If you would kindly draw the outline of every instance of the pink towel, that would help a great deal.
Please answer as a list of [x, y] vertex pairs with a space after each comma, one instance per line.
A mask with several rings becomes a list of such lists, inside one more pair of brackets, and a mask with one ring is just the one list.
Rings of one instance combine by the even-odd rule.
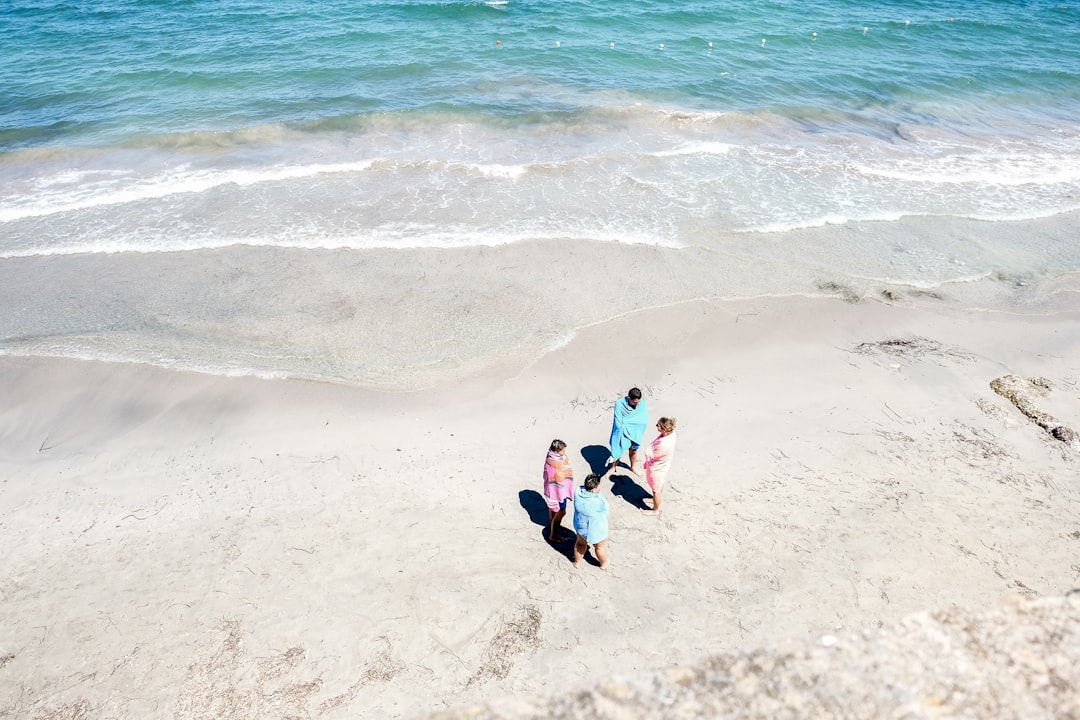
[[544, 465], [544, 496], [549, 509], [553, 512], [565, 509], [567, 501], [573, 497], [574, 485], [572, 465], [564, 455], [549, 451]]
[[676, 434], [673, 432], [667, 435], [658, 435], [645, 450], [645, 458], [644, 467], [648, 484], [654, 491], [663, 487], [671, 462], [676, 444]]

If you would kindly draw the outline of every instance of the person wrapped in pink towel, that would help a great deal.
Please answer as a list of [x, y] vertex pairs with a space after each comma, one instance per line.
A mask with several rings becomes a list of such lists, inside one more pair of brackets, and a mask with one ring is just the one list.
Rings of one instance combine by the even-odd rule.
[[544, 496], [549, 512], [549, 541], [554, 543], [561, 539], [570, 539], [562, 536], [561, 522], [565, 515], [568, 501], [573, 497], [574, 489], [573, 469], [565, 453], [566, 443], [559, 439], [554, 439], [551, 444], [544, 464]]
[[675, 418], [661, 417], [656, 426], [659, 434], [645, 450], [645, 458], [644, 467], [646, 478], [653, 495], [651, 509], [643, 513], [653, 515], [659, 514], [662, 501], [662, 495], [673, 456], [677, 439], [675, 433], [676, 422]]

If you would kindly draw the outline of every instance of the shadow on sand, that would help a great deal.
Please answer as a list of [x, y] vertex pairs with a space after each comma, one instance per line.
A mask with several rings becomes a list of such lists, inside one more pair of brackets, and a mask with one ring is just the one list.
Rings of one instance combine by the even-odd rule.
[[651, 498], [652, 494], [646, 489], [639, 485], [627, 475], [619, 474], [612, 475], [612, 487], [611, 491], [614, 496], [619, 497], [634, 507], [643, 510], [651, 510], [650, 506], [644, 502], [646, 498]]
[[549, 514], [545, 499], [540, 493], [534, 490], [520, 490], [518, 494], [521, 507], [527, 512], [531, 521], [539, 526], [542, 539], [558, 552], [572, 560], [573, 556], [573, 547], [575, 538], [572, 527], [567, 527], [568, 520], [572, 525], [572, 505], [568, 504], [567, 512], [562, 531], [565, 537], [552, 542], [548, 541], [547, 532], [549, 521]]
[[599, 475], [603, 475], [607, 468], [607, 461], [610, 457], [610, 450], [605, 446], [595, 445], [592, 445], [581, 448], [581, 456], [588, 464], [591, 472]]

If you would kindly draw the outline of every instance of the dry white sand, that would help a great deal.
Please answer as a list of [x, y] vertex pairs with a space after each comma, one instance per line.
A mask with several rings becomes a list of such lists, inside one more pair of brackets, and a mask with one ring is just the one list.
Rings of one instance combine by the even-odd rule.
[[[793, 299], [685, 304], [624, 317], [581, 332], [574, 341], [510, 378], [497, 369], [420, 393], [381, 393], [315, 383], [201, 376], [137, 366], [0, 358], [0, 604], [0, 718], [280, 718], [411, 717], [509, 694], [557, 691], [593, 677], [696, 660], [710, 653], [817, 637], [840, 628], [872, 627], [925, 608], [986, 606], [1009, 594], [1053, 596], [1080, 585], [1080, 489], [1076, 450], [1051, 437], [989, 388], [992, 379], [1008, 374], [1046, 379], [1032, 400], [1067, 426], [1080, 430], [1080, 314], [1026, 317], [869, 303]], [[554, 436], [567, 440], [579, 479], [604, 458], [612, 403], [634, 383], [644, 389], [653, 416], [677, 416], [680, 440], [661, 517], [638, 513], [645, 481], [627, 473], [605, 488], [611, 507], [611, 569], [573, 568], [565, 552], [544, 542], [540, 476], [545, 450]]]

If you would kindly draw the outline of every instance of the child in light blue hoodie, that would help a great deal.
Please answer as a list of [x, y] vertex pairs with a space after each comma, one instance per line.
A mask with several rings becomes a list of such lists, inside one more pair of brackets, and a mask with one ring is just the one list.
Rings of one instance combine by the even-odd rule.
[[601, 481], [600, 475], [590, 474], [585, 478], [584, 485], [577, 488], [574, 500], [574, 526], [577, 536], [574, 548], [574, 566], [579, 567], [589, 545], [593, 545], [595, 554], [601, 569], [606, 569], [608, 562], [607, 550], [608, 524], [608, 505], [606, 499], [597, 491]]

